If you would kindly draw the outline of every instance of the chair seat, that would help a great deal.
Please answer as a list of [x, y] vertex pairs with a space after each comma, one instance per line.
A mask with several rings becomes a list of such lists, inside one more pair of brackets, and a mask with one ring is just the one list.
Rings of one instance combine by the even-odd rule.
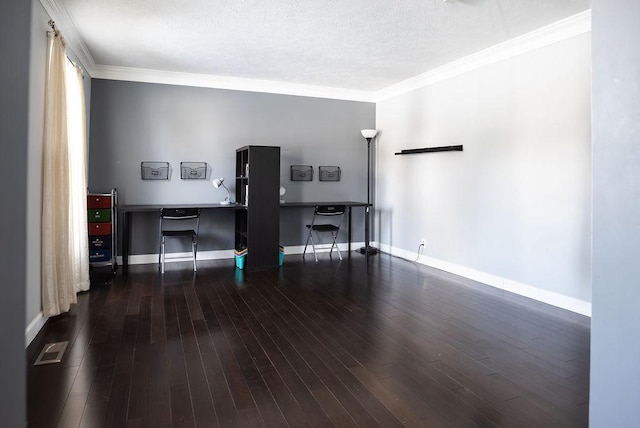
[[162, 236], [175, 237], [192, 236], [196, 236], [197, 234], [195, 230], [163, 230], [162, 232]]
[[335, 225], [329, 224], [318, 224], [316, 225], [307, 225], [306, 227], [311, 229], [315, 231], [323, 232], [327, 232], [338, 231], [339, 227]]

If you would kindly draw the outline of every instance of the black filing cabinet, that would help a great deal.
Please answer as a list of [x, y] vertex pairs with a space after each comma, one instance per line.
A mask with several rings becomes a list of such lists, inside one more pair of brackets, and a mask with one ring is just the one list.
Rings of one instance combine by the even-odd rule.
[[89, 249], [89, 257], [90, 265], [95, 266], [101, 266], [108, 265], [112, 266], [113, 273], [117, 271], [116, 252], [117, 192], [115, 188], [109, 193], [89, 193], [87, 196], [87, 210]]

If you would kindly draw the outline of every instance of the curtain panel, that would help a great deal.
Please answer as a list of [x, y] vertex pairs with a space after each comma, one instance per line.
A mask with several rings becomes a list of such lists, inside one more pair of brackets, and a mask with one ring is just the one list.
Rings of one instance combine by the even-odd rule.
[[69, 311], [71, 305], [77, 302], [77, 292], [89, 289], [89, 272], [86, 212], [86, 141], [84, 99], [81, 71], [69, 64], [66, 56], [64, 40], [58, 32], [48, 34], [48, 48], [45, 99], [45, 122], [43, 144], [42, 223], [42, 296], [43, 314], [48, 317]]

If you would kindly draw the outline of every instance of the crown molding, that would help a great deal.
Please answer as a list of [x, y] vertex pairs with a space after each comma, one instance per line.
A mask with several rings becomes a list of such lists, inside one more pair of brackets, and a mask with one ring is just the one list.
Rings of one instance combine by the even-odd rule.
[[277, 94], [367, 102], [373, 102], [373, 92], [291, 83], [210, 75], [124, 67], [96, 65], [92, 77], [102, 79], [116, 80], [200, 87]]
[[63, 5], [55, 0], [40, 0], [41, 4], [52, 20], [55, 21], [57, 27], [62, 33], [66, 43], [71, 49], [80, 63], [90, 76], [93, 77], [93, 71], [96, 66], [94, 59], [84, 41], [77, 30], [71, 16]]
[[374, 95], [374, 102], [381, 101], [478, 69], [494, 63], [520, 55], [591, 31], [591, 10], [581, 13], [533, 31], [465, 57], [378, 91]]
[[502, 43], [377, 91], [366, 91], [254, 79], [249, 79], [201, 74], [101, 65], [96, 64], [88, 48], [76, 28], [70, 15], [64, 6], [55, 0], [40, 0], [41, 4], [62, 31], [67, 43], [76, 55], [78, 60], [92, 78], [212, 88], [333, 99], [366, 102], [378, 102], [481, 68], [485, 66], [529, 52], [591, 31], [591, 10], [586, 11]]
[[110, 66], [96, 64], [87, 46], [77, 30], [71, 16], [62, 3], [55, 0], [39, 0], [43, 7], [62, 32], [66, 42], [91, 78], [141, 82], [224, 89], [265, 93], [269, 93], [364, 102], [373, 102], [374, 92], [310, 85], [253, 79], [248, 79], [201, 74], [174, 72], [126, 67]]

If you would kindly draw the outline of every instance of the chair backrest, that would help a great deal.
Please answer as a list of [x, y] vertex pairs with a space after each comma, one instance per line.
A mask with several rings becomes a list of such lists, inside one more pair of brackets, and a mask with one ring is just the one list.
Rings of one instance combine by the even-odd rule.
[[195, 219], [199, 218], [200, 214], [200, 208], [162, 208], [160, 214], [161, 219], [180, 220], [184, 220]]
[[345, 209], [345, 205], [317, 205], [315, 209], [315, 214], [323, 216], [335, 216], [344, 214]]
[[163, 225], [163, 221], [177, 222], [190, 220], [194, 221], [186, 223], [186, 224], [194, 225], [194, 229], [197, 234], [199, 226], [200, 208], [162, 208], [160, 212], [160, 231], [162, 232], [164, 229]]
[[323, 225], [326, 226], [332, 226], [333, 230], [339, 230], [342, 222], [344, 212], [346, 208], [345, 205], [318, 205], [315, 207], [314, 214], [310, 227], [314, 230], [322, 230], [324, 229], [322, 225], [317, 225], [315, 220], [319, 217], [339, 217], [339, 219], [333, 220], [334, 224], [330, 225]]

